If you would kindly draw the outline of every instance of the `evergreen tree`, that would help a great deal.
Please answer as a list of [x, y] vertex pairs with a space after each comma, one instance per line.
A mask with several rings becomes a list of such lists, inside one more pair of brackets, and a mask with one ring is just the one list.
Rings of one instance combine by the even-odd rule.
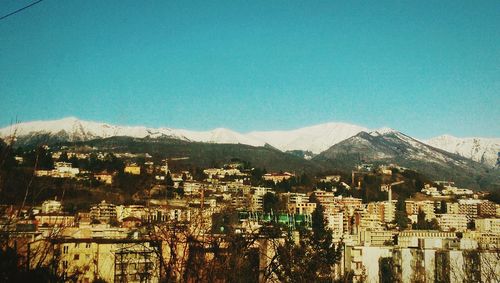
[[299, 229], [299, 240], [297, 244], [291, 232], [283, 244], [279, 245], [276, 250], [277, 256], [276, 262], [272, 262], [271, 265], [280, 281], [285, 282], [331, 282], [335, 278], [334, 269], [334, 265], [340, 261], [342, 245], [339, 243], [337, 247], [333, 243], [332, 231], [327, 228], [326, 221], [324, 217], [324, 211], [321, 205], [318, 205], [312, 217], [312, 231], [303, 227]]
[[269, 192], [263, 196], [263, 209], [265, 213], [270, 213], [271, 211], [272, 210], [275, 214], [279, 209], [279, 200], [277, 196], [273, 193]]

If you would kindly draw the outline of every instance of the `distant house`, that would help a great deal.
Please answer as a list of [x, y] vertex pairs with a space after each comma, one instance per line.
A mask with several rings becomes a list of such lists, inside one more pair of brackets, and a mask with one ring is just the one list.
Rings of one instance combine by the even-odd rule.
[[55, 213], [40, 213], [36, 215], [35, 214], [35, 219], [37, 222], [39, 226], [45, 226], [50, 227], [54, 226], [61, 227], [66, 227], [73, 226], [75, 222], [75, 217], [72, 215], [61, 213], [53, 212]]
[[113, 182], [113, 174], [110, 174], [106, 172], [100, 172], [102, 173], [94, 174], [94, 178], [99, 181], [104, 183], [107, 184], [111, 185]]
[[142, 224], [142, 220], [136, 217], [130, 216], [129, 217], [123, 218], [122, 221], [122, 227], [129, 228], [133, 228], [138, 227]]
[[58, 213], [62, 211], [62, 205], [60, 201], [54, 200], [47, 200], [42, 203], [42, 213]]
[[228, 168], [230, 169], [218, 168], [209, 168], [202, 171], [210, 178], [223, 178], [227, 175], [229, 175], [229, 176], [241, 174], [240, 170], [238, 169], [232, 168], [234, 169]]
[[264, 174], [262, 178], [266, 181], [272, 181], [275, 183], [281, 182], [285, 180], [287, 180], [295, 176], [294, 174], [287, 172], [283, 172], [285, 173], [270, 173]]
[[77, 176], [80, 172], [79, 168], [74, 168], [71, 163], [65, 162], [56, 162], [54, 165], [55, 169], [51, 170], [35, 170], [35, 176], [39, 177], [46, 176], [57, 178], [73, 178]]
[[79, 175], [79, 168], [73, 168], [71, 163], [67, 162], [57, 162], [53, 165], [55, 166], [56, 174], [60, 177], [75, 177], [78, 173]]
[[117, 215], [116, 206], [113, 204], [107, 203], [103, 200], [102, 202], [93, 206], [92, 207], [90, 211], [90, 216], [92, 220], [97, 220], [101, 222], [108, 223], [112, 221], [117, 219]]
[[327, 176], [326, 176], [320, 179], [321, 182], [330, 183], [335, 183], [340, 181], [341, 177], [340, 175], [329, 175]]
[[127, 165], [124, 169], [124, 173], [126, 173], [134, 175], [140, 175], [141, 173], [141, 167], [136, 164], [129, 164], [131, 165]]

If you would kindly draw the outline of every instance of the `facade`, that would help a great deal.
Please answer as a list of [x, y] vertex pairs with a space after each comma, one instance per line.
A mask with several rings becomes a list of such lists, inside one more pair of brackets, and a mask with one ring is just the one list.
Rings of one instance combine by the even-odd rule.
[[477, 231], [482, 232], [492, 233], [495, 234], [500, 235], [500, 218], [485, 218], [481, 219], [476, 219], [475, 222], [475, 227]]
[[439, 225], [442, 231], [466, 231], [467, 229], [468, 220], [466, 215], [460, 214], [436, 214]]
[[58, 213], [62, 211], [62, 205], [60, 201], [54, 200], [47, 200], [42, 203], [42, 213]]
[[283, 172], [285, 173], [268, 173], [263, 175], [262, 178], [266, 181], [271, 181], [275, 183], [278, 183], [291, 178], [295, 176], [294, 174], [287, 172]]
[[331, 183], [336, 183], [340, 182], [341, 176], [339, 175], [328, 175], [320, 179], [320, 182]]
[[497, 204], [493, 203], [495, 202], [488, 201], [484, 201], [480, 203], [478, 207], [478, 212], [479, 216], [484, 217], [495, 217], [497, 214]]
[[108, 223], [112, 221], [117, 219], [117, 213], [116, 206], [113, 204], [107, 203], [103, 200], [102, 202], [92, 207], [90, 212], [90, 216], [92, 220], [97, 220], [101, 222]]
[[129, 164], [131, 165], [127, 165], [124, 169], [124, 173], [126, 173], [134, 175], [140, 175], [141, 173], [141, 167], [136, 164]]
[[55, 212], [51, 213], [40, 213], [36, 215], [35, 214], [35, 219], [38, 224], [38, 226], [45, 227], [51, 227], [55, 226], [60, 227], [66, 227], [73, 226], [75, 223], [75, 217], [72, 215], [70, 215], [58, 212]]
[[428, 222], [429, 221], [435, 218], [436, 218], [435, 213], [435, 206], [434, 201], [426, 200], [420, 201], [406, 200], [405, 202], [406, 212], [408, 216], [412, 219], [411, 215], [416, 217], [418, 215], [419, 211], [423, 211], [425, 214], [425, 218]]
[[103, 173], [95, 174], [94, 173], [94, 178], [99, 181], [106, 184], [110, 185], [113, 184], [113, 175], [105, 172], [101, 172]]
[[344, 265], [344, 272], [352, 272], [353, 276], [353, 282], [365, 282], [369, 283], [380, 282], [380, 262], [385, 258], [392, 258], [392, 247], [386, 246], [373, 246], [375, 247], [368, 246], [346, 245], [343, 259]]
[[32, 269], [42, 262], [46, 264], [53, 261], [57, 264], [51, 266], [62, 274], [66, 280], [74, 280], [80, 282], [91, 282], [97, 279], [101, 279], [107, 282], [159, 282], [160, 278], [161, 266], [159, 256], [158, 244], [145, 240], [121, 239], [66, 239], [60, 238], [56, 239], [40, 240], [29, 244], [30, 256], [28, 260], [28, 264]]

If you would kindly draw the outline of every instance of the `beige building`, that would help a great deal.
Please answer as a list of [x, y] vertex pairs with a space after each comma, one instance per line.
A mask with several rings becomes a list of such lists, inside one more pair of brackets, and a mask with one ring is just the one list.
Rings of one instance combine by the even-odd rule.
[[94, 174], [94, 177], [96, 180], [109, 185], [113, 184], [113, 175], [105, 172], [101, 172], [103, 173]]
[[477, 231], [482, 232], [487, 232], [495, 234], [500, 235], [500, 218], [486, 218], [482, 219], [476, 219], [475, 222], [475, 227]]
[[410, 219], [416, 219], [417, 214], [418, 216], [419, 211], [423, 211], [425, 214], [425, 218], [428, 222], [429, 221], [433, 219], [436, 218], [435, 213], [435, 208], [434, 201], [426, 200], [420, 201], [406, 200], [405, 202], [406, 212]]
[[73, 280], [77, 282], [91, 282], [97, 279], [101, 279], [107, 282], [159, 282], [161, 269], [158, 246], [151, 241], [131, 239], [67, 239], [59, 238], [57, 239], [39, 240], [29, 244], [29, 251], [28, 266], [34, 268], [38, 265], [48, 265], [55, 262], [52, 266], [58, 274], [62, 274], [66, 281]]
[[440, 226], [441, 230], [446, 231], [462, 231], [462, 232], [467, 230], [467, 226], [468, 220], [466, 216], [467, 215], [459, 214], [436, 214], [437, 218], [439, 226]]
[[131, 165], [127, 165], [124, 169], [124, 173], [126, 173], [134, 175], [140, 175], [141, 173], [141, 167], [136, 164], [129, 164]]
[[271, 181], [275, 183], [278, 183], [291, 178], [295, 176], [294, 174], [287, 172], [283, 172], [285, 173], [268, 173], [263, 175], [262, 178], [267, 181]]
[[117, 219], [117, 213], [116, 206], [113, 204], [107, 203], [104, 199], [102, 202], [93, 206], [90, 211], [90, 216], [92, 220], [97, 220], [104, 223], [109, 223], [109, 222]]

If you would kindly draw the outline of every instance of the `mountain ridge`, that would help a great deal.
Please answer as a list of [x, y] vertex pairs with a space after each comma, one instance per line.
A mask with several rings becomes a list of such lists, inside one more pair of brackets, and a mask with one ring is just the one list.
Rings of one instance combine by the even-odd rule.
[[[246, 133], [241, 133], [225, 128], [218, 128], [206, 131], [197, 131], [164, 127], [154, 128], [142, 126], [122, 126], [99, 122], [81, 120], [75, 117], [68, 117], [56, 120], [24, 122], [13, 126], [0, 129], [0, 138], [7, 140], [15, 133], [17, 144], [21, 145], [70, 141], [86, 141], [98, 138], [106, 138], [116, 136], [127, 136], [140, 138], [149, 137], [169, 137], [187, 141], [227, 144], [244, 144], [254, 146], [263, 146], [267, 144], [284, 152], [291, 151], [301, 151], [310, 152], [316, 155], [341, 142], [362, 132], [377, 134], [381, 135], [398, 131], [390, 128], [382, 128], [373, 130], [357, 125], [341, 122], [330, 122], [291, 130], [273, 131], [253, 131]], [[459, 138], [449, 135], [444, 135], [425, 140], [415, 139], [431, 146], [465, 157], [492, 167], [496, 165], [497, 155], [500, 150], [500, 138]]]
[[435, 179], [453, 180], [462, 185], [474, 188], [481, 188], [490, 189], [500, 186], [500, 177], [497, 170], [491, 170], [485, 165], [474, 161], [470, 159], [426, 144], [400, 132], [394, 131], [382, 133], [375, 132], [362, 132], [331, 147], [315, 157], [311, 160], [321, 162], [328, 162], [333, 168], [347, 170], [361, 163], [383, 164], [394, 164], [415, 170]]

